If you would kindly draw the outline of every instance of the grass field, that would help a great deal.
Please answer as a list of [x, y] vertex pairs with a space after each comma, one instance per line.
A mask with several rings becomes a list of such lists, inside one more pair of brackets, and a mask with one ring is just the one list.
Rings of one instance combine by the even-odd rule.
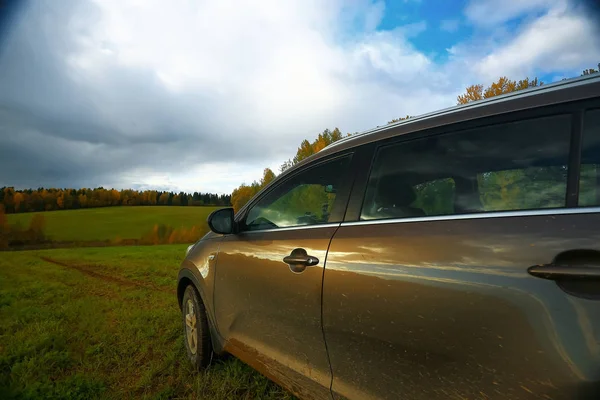
[[152, 229], [155, 224], [166, 224], [174, 228], [198, 226], [208, 231], [206, 220], [208, 216], [216, 207], [139, 206], [135, 207], [122, 206], [124, 207], [114, 207], [96, 208], [35, 213], [11, 214], [7, 215], [9, 224], [21, 223], [25, 228], [34, 214], [42, 214], [46, 221], [46, 234], [52, 241], [97, 241], [112, 240], [116, 238], [127, 239], [137, 239]]
[[[177, 269], [185, 251], [186, 245], [159, 246], [62, 249], [0, 253], [0, 398], [60, 398], [77, 399], [110, 398], [114, 399], [135, 398], [175, 399], [184, 398], [215, 399], [291, 399], [290, 395], [234, 358], [214, 362], [206, 372], [194, 374], [185, 355], [181, 322], [175, 294]], [[183, 215], [197, 219], [194, 213], [206, 213], [208, 209], [190, 207], [180, 214], [181, 223], [185, 222]], [[181, 210], [165, 207], [156, 209], [165, 219]], [[79, 214], [90, 220], [95, 209], [63, 213]], [[101, 235], [122, 234], [116, 229], [103, 228]], [[128, 213], [138, 210], [122, 208]], [[76, 230], [63, 232], [72, 235]], [[91, 229], [86, 234], [94, 235]], [[57, 234], [62, 231], [55, 227]]]

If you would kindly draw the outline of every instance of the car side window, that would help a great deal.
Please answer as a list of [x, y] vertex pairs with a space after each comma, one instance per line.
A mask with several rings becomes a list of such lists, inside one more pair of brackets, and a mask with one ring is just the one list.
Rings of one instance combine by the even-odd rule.
[[261, 198], [249, 209], [242, 230], [259, 230], [319, 224], [333, 222], [330, 217], [331, 213], [342, 178], [348, 173], [350, 162], [350, 156], [346, 156], [322, 163], [299, 172], [276, 187]]
[[410, 140], [382, 147], [378, 150], [370, 176], [361, 213], [361, 220], [429, 216], [564, 207], [566, 195], [568, 158], [571, 128], [571, 115], [557, 115], [553, 116], [499, 124]]
[[582, 148], [582, 156], [579, 189], [579, 206], [600, 206], [600, 110], [590, 110], [585, 113]]

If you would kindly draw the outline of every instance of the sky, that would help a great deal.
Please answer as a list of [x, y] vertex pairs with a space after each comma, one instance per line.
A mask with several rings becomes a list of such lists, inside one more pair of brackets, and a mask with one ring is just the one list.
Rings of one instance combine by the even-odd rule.
[[56, 187], [105, 187], [229, 193], [240, 184], [260, 179], [265, 166], [277, 172], [283, 161], [293, 157], [302, 139], [312, 140], [325, 129], [338, 127], [343, 133], [368, 130], [400, 116], [417, 115], [455, 105], [457, 95], [472, 83], [488, 84], [502, 75], [514, 79], [536, 76], [547, 82], [580, 75], [582, 70], [600, 64], [599, 13], [590, 3], [574, 0], [269, 0], [253, 1], [231, 0], [39, 0], [0, 10], [0, 185], [19, 188]]

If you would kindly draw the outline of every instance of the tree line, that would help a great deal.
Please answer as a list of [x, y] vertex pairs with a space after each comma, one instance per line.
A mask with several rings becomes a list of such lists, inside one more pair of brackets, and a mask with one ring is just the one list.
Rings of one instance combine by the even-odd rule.
[[70, 189], [44, 188], [21, 190], [16, 190], [12, 187], [2, 187], [0, 191], [0, 202], [6, 213], [61, 210], [117, 206], [138, 206], [153, 205], [176, 206], [229, 206], [231, 202], [231, 196], [197, 192], [191, 193], [181, 192], [177, 193], [164, 191], [148, 190], [141, 191], [130, 189], [119, 190], [113, 189], [106, 189], [102, 187], [91, 189]]
[[[466, 104], [470, 102], [543, 85], [544, 83], [536, 77], [531, 79], [528, 77], [518, 80], [512, 80], [504, 76], [484, 88], [483, 84], [475, 84], [467, 87], [464, 93], [457, 97], [457, 105]], [[298, 148], [295, 156], [282, 164], [280, 168], [280, 173], [295, 165], [306, 158], [318, 152], [328, 145], [347, 136], [351, 136], [351, 132], [344, 135], [337, 127], [332, 131], [327, 129], [320, 133], [314, 141], [303, 140]], [[231, 203], [236, 211], [245, 205], [251, 198], [276, 177], [276, 175], [271, 169], [267, 168], [263, 171], [263, 176], [259, 181], [255, 181], [250, 184], [243, 183], [237, 188], [233, 190], [231, 197]], [[593, 74], [600, 72], [600, 63], [597, 69], [591, 68], [582, 71], [581, 76]], [[412, 118], [409, 114], [404, 117], [396, 118], [389, 121], [386, 123], [391, 124]]]

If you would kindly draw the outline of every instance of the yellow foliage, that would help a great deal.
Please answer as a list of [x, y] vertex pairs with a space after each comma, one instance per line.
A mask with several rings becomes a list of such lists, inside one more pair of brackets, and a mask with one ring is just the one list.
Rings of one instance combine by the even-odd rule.
[[483, 85], [479, 84], [475, 85], [472, 85], [466, 88], [466, 93], [457, 97], [458, 104], [466, 104], [470, 102], [483, 99]]
[[62, 194], [58, 196], [56, 200], [57, 204], [57, 206], [61, 209], [65, 208], [64, 207], [64, 195], [61, 193]]
[[24, 195], [20, 192], [16, 192], [14, 195], [13, 200], [14, 204], [15, 212], [18, 212], [22, 203], [23, 203], [24, 199]]
[[406, 120], [412, 117], [408, 115], [406, 117], [402, 117], [395, 119], [390, 120], [392, 121], [388, 121], [388, 124], [392, 124], [400, 121]]
[[457, 104], [466, 104], [470, 102], [492, 97], [520, 90], [543, 85], [543, 83], [536, 78], [530, 80], [528, 77], [517, 82], [504, 76], [501, 77], [484, 90], [483, 85], [480, 84], [468, 86], [465, 93], [457, 97]]

